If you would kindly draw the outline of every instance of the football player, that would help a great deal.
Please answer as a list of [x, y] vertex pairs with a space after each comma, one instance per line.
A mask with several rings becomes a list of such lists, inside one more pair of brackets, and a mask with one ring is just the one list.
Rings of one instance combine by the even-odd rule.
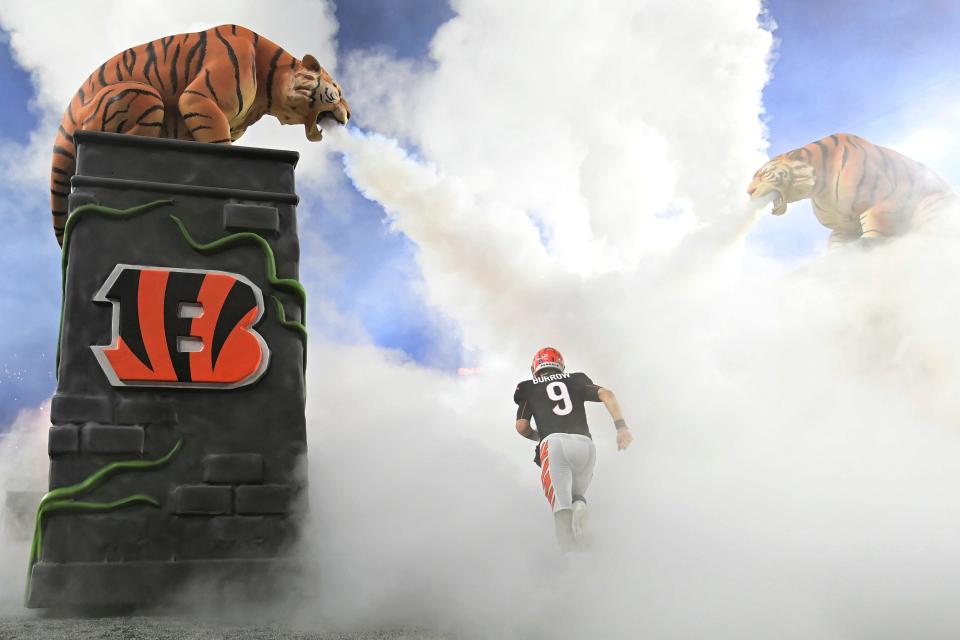
[[[532, 379], [520, 382], [515, 389], [514, 400], [518, 406], [515, 426], [518, 433], [524, 437], [537, 442], [534, 460], [541, 469], [541, 480], [544, 492], [554, 514], [556, 535], [562, 550], [567, 551], [583, 548], [587, 542], [586, 527], [588, 510], [584, 496], [592, 478], [596, 457], [595, 448], [587, 423], [584, 402], [603, 402], [611, 416], [617, 431], [617, 448], [624, 451], [633, 440], [614, 393], [597, 385], [584, 373], [566, 373], [562, 355], [554, 348], [546, 347], [536, 352], [531, 367]], [[536, 422], [536, 430], [531, 425], [531, 417]]]

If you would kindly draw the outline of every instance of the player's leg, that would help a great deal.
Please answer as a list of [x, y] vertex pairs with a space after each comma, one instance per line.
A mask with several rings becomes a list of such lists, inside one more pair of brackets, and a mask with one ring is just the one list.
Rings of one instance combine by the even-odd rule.
[[575, 551], [577, 548], [577, 543], [573, 533], [573, 526], [572, 521], [573, 517], [573, 513], [572, 509], [565, 509], [554, 512], [555, 534], [561, 551], [566, 552]]
[[572, 530], [572, 470], [564, 450], [563, 434], [551, 434], [540, 444], [541, 468], [541, 482], [546, 497], [554, 514], [556, 536], [561, 549], [565, 551], [575, 548]]
[[578, 498], [573, 500], [573, 507], [571, 511], [572, 516], [571, 521], [571, 529], [574, 540], [579, 548], [585, 548], [589, 546], [591, 540], [588, 526], [589, 512], [585, 499]]
[[596, 462], [596, 449], [592, 440], [584, 436], [572, 436], [576, 439], [571, 442], [565, 443], [565, 452], [572, 470], [571, 483], [572, 500], [585, 501], [585, 495], [592, 481]]
[[586, 437], [578, 438], [567, 447], [572, 468], [572, 520], [571, 525], [574, 538], [582, 547], [588, 544], [590, 540], [587, 527], [589, 514], [585, 497], [586, 492], [592, 480], [596, 459], [596, 451], [592, 440]]

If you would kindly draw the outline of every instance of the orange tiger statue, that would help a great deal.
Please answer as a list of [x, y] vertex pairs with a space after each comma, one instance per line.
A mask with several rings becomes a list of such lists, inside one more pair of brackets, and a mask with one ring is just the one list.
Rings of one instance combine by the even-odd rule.
[[754, 176], [746, 192], [755, 200], [773, 199], [773, 215], [784, 215], [788, 203], [810, 198], [817, 220], [832, 231], [828, 241], [831, 247], [859, 240], [871, 241], [901, 235], [927, 221], [942, 207], [954, 199], [954, 191], [941, 177], [924, 165], [890, 149], [875, 145], [856, 135], [837, 133], [775, 157], [760, 168]]
[[304, 124], [307, 139], [318, 142], [323, 136], [318, 124], [327, 117], [346, 125], [351, 113], [339, 86], [311, 54], [299, 60], [273, 42], [239, 25], [223, 25], [203, 31], [165, 37], [128, 49], [107, 60], [85, 80], [66, 109], [54, 144], [51, 181], [51, 202], [53, 225], [57, 240], [61, 243], [67, 212], [67, 198], [76, 163], [75, 130], [92, 130], [225, 144], [238, 140], [247, 128], [268, 113], [286, 124]]

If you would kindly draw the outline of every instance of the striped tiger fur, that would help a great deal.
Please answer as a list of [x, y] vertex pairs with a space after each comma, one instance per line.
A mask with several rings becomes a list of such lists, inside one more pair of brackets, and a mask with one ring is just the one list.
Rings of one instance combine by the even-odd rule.
[[755, 200], [773, 198], [773, 215], [783, 215], [789, 203], [810, 198], [817, 220], [832, 231], [828, 241], [831, 246], [863, 239], [870, 240], [902, 235], [952, 200], [955, 195], [950, 185], [929, 168], [893, 150], [875, 145], [856, 135], [837, 133], [775, 157], [761, 167], [754, 176], [746, 192]]
[[77, 161], [73, 133], [81, 129], [226, 144], [237, 140], [249, 126], [268, 113], [286, 124], [304, 124], [307, 138], [315, 142], [323, 137], [318, 122], [327, 117], [345, 125], [351, 114], [339, 86], [310, 54], [299, 60], [273, 42], [239, 25], [223, 25], [203, 31], [165, 37], [128, 49], [107, 60], [86, 79], [67, 106], [54, 143], [50, 191], [53, 227], [60, 244], [67, 215], [67, 197]]

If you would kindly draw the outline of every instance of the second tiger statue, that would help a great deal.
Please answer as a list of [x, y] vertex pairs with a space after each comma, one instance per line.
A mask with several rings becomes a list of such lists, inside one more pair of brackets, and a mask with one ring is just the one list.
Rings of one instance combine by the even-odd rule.
[[747, 191], [752, 198], [759, 200], [772, 199], [774, 216], [784, 214], [789, 203], [809, 198], [818, 221], [831, 230], [829, 245], [835, 246], [857, 241], [874, 241], [903, 234], [928, 222], [955, 200], [954, 191], [946, 181], [926, 166], [893, 150], [872, 143], [856, 135], [837, 133], [777, 156], [765, 164], [755, 173]]
[[322, 137], [320, 122], [327, 118], [346, 125], [351, 113], [339, 86], [311, 54], [298, 59], [273, 42], [248, 29], [237, 25], [223, 25], [203, 31], [165, 37], [119, 52], [90, 74], [71, 100], [60, 123], [53, 151], [51, 182], [51, 204], [54, 233], [61, 244], [67, 213], [67, 198], [76, 163], [76, 149], [72, 135], [79, 130], [92, 130], [224, 144], [238, 140], [249, 126], [268, 113], [285, 124], [304, 124], [307, 139], [318, 142]]

